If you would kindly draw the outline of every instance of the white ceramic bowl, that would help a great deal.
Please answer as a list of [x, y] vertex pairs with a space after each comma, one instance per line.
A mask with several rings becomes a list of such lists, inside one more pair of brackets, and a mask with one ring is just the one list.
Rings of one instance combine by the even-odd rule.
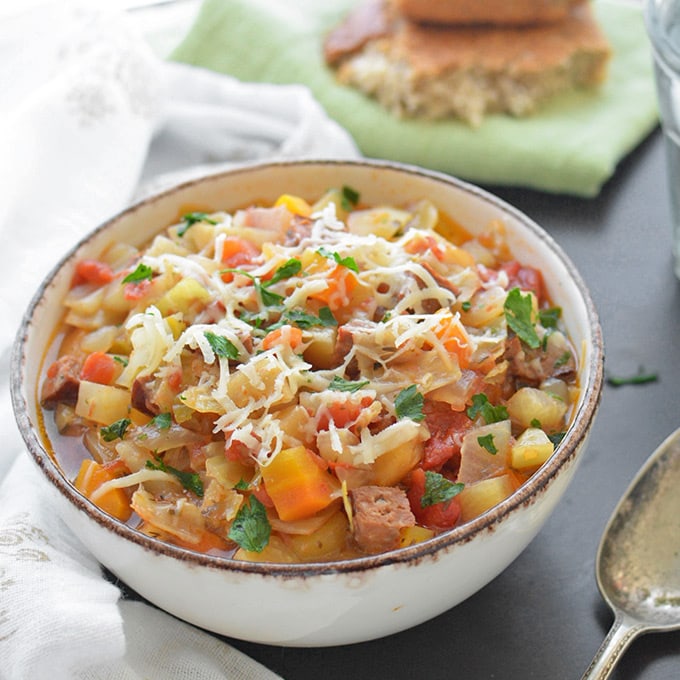
[[[517, 557], [539, 531], [567, 489], [582, 453], [598, 406], [603, 376], [603, 353], [600, 327], [591, 299], [577, 271], [552, 238], [526, 216], [492, 195], [448, 176], [390, 163], [371, 162], [301, 161], [251, 166], [190, 182], [138, 204], [93, 231], [66, 256], [48, 276], [29, 307], [16, 342], [12, 368], [12, 392], [16, 418], [31, 455], [47, 479], [66, 522], [103, 565], [148, 600], [184, 620], [220, 634], [263, 643], [301, 646], [346, 644], [381, 637], [416, 625], [458, 604], [493, 579]], [[109, 517], [77, 492], [49, 455], [37, 399], [46, 346], [62, 313], [60, 303], [69, 286], [76, 260], [97, 254], [113, 240], [143, 245], [154, 233], [175, 220], [182, 206], [199, 205], [208, 210], [234, 209], [256, 200], [274, 200], [282, 191], [309, 197], [321, 195], [329, 186], [354, 186], [365, 201], [395, 203], [427, 197], [475, 234], [497, 217], [505, 222], [513, 254], [524, 263], [540, 267], [553, 302], [563, 308], [563, 317], [575, 346], [581, 349], [580, 381], [581, 391], [574, 421], [550, 460], [522, 487], [496, 507], [472, 521], [421, 544], [377, 556], [320, 564], [276, 564], [248, 563], [198, 554], [148, 537]]]

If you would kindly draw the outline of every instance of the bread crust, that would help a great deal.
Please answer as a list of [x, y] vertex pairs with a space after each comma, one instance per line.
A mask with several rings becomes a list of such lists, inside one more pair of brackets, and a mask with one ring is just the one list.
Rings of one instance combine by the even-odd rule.
[[585, 0], [392, 0], [395, 7], [404, 16], [414, 22], [458, 25], [481, 24], [512, 25], [530, 25], [560, 21], [567, 17], [572, 6]]
[[[611, 47], [594, 19], [588, 2], [574, 5], [565, 19], [555, 24], [505, 27], [493, 26], [444, 27], [414, 23], [401, 16], [387, 0], [368, 0], [363, 8], [382, 15], [382, 29], [374, 33], [357, 31], [355, 44], [345, 53], [335, 52], [333, 64], [340, 81], [376, 98], [383, 106], [398, 116], [433, 119], [457, 117], [477, 126], [488, 112], [502, 112], [517, 116], [529, 115], [552, 96], [570, 90], [595, 87], [605, 80]], [[332, 32], [327, 41], [332, 41]]]

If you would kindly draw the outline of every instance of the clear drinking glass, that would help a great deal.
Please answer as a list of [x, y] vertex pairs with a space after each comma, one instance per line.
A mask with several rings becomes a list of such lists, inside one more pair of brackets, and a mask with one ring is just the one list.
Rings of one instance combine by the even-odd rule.
[[662, 129], [665, 139], [671, 207], [674, 265], [676, 275], [680, 278], [680, 0], [647, 0], [645, 10], [645, 21], [653, 50], [655, 75]]

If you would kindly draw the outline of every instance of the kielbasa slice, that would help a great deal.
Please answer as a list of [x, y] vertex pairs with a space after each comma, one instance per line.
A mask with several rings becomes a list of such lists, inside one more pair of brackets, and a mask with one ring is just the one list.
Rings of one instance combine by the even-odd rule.
[[50, 365], [47, 372], [47, 376], [43, 384], [41, 395], [41, 403], [44, 408], [52, 409], [56, 407], [58, 403], [64, 403], [75, 404], [77, 400], [80, 381], [80, 373], [81, 367], [80, 362], [76, 357], [67, 354], [62, 356]]
[[351, 496], [353, 508], [354, 537], [357, 544], [365, 553], [376, 554], [398, 548], [400, 541], [400, 529], [415, 525], [415, 517], [411, 511], [408, 499], [405, 491], [396, 487], [364, 486], [351, 490]]

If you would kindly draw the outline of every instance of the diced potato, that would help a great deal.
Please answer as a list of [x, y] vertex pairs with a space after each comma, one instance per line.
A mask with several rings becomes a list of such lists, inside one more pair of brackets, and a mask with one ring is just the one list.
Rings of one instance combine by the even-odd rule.
[[539, 423], [541, 428], [547, 431], [557, 430], [562, 426], [567, 407], [566, 403], [551, 393], [530, 387], [522, 387], [508, 401], [507, 407], [511, 420], [524, 429]]
[[98, 288], [91, 290], [86, 286], [78, 286], [69, 291], [64, 300], [64, 305], [75, 315], [87, 317], [93, 315], [101, 308], [104, 295], [104, 288]]
[[202, 221], [193, 224], [190, 228], [186, 230], [182, 239], [185, 243], [186, 247], [196, 252], [202, 252], [208, 245], [213, 246], [215, 235], [215, 225]]
[[341, 189], [330, 189], [318, 200], [310, 207], [313, 214], [324, 209], [329, 203], [335, 203], [336, 215], [339, 219], [345, 221], [347, 214], [347, 212], [343, 206], [343, 197]]
[[543, 430], [536, 428], [527, 428], [517, 439], [511, 450], [510, 457], [510, 464], [513, 468], [521, 470], [528, 468], [538, 467], [548, 460], [554, 450], [554, 445]]
[[487, 289], [483, 289], [474, 295], [470, 301], [470, 307], [467, 311], [461, 310], [461, 320], [467, 326], [480, 327], [485, 326], [493, 322], [493, 320], [504, 314], [504, 305], [506, 297], [506, 291], [499, 286], [495, 286]]
[[237, 560], [241, 560], [251, 562], [294, 563], [300, 560], [292, 549], [288, 547], [280, 537], [272, 535], [267, 545], [261, 552], [249, 551], [242, 548], [238, 549], [233, 557]]
[[87, 333], [83, 338], [81, 343], [82, 349], [89, 353], [97, 352], [108, 352], [120, 332], [118, 327], [111, 325], [107, 325]]
[[187, 314], [191, 311], [200, 309], [209, 303], [211, 298], [210, 294], [202, 284], [192, 278], [184, 278], [177, 283], [160, 298], [156, 305], [161, 313], [165, 316], [179, 312]]
[[337, 333], [335, 328], [312, 328], [305, 332], [305, 342], [308, 343], [303, 352], [303, 356], [304, 360], [312, 364], [313, 369], [328, 369], [334, 366], [336, 358], [334, 353]]
[[411, 217], [411, 213], [401, 210], [385, 207], [380, 207], [371, 209], [354, 211], [348, 216], [347, 223], [347, 227], [351, 233], [364, 236], [374, 234], [380, 237], [389, 239], [393, 237], [402, 230]]
[[[507, 471], [512, 436], [511, 431], [511, 424], [509, 420], [505, 420], [472, 429], [465, 435], [461, 449], [461, 461], [457, 481], [467, 484], [473, 484], [482, 480], [497, 476]], [[489, 448], [495, 448], [496, 453], [491, 453]]]
[[480, 515], [499, 503], [512, 494], [515, 489], [512, 477], [507, 474], [468, 485], [458, 494], [457, 498], [461, 507], [461, 521], [468, 521]]
[[435, 535], [433, 530], [415, 525], [416, 526], [403, 527], [400, 531], [400, 547], [407, 547], [422, 542], [431, 538]]
[[423, 452], [423, 444], [417, 437], [411, 440], [406, 441], [389, 451], [381, 455], [373, 464], [373, 468], [375, 483], [380, 486], [392, 486], [396, 484], [401, 480], [420, 462]]
[[342, 510], [337, 510], [320, 528], [308, 535], [290, 535], [288, 541], [290, 546], [301, 560], [306, 562], [331, 559], [345, 548], [349, 529], [348, 518]]
[[75, 411], [77, 415], [94, 421], [103, 425], [108, 425], [127, 416], [130, 408], [130, 392], [122, 388], [81, 380], [78, 393], [78, 398]]
[[237, 461], [229, 460], [223, 454], [216, 456], [207, 458], [205, 462], [206, 475], [217, 480], [224, 488], [229, 489], [235, 487], [240, 481], [248, 482], [252, 479], [255, 469]]
[[284, 435], [284, 446], [289, 447], [303, 444], [312, 445], [314, 440], [312, 432], [310, 427], [311, 417], [306, 409], [298, 404], [294, 404], [283, 408], [277, 412], [280, 427]]
[[109, 265], [115, 270], [122, 268], [126, 266], [137, 258], [139, 254], [138, 249], [132, 245], [119, 242], [114, 242], [105, 249], [101, 256], [101, 260]]

